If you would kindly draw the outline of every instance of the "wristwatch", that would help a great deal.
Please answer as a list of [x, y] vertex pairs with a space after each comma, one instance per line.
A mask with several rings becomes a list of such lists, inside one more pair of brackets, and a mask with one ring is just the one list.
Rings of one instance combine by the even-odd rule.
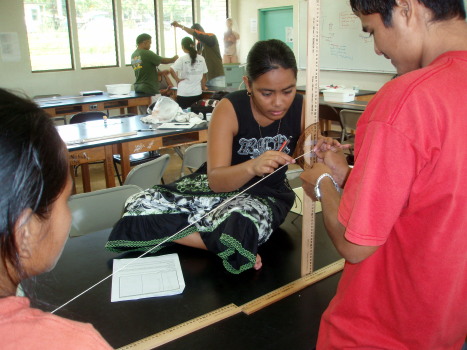
[[338, 193], [339, 192], [340, 194], [340, 188], [333, 178], [329, 173], [325, 173], [321, 175], [320, 175], [317, 180], [314, 188], [315, 196], [318, 201], [321, 201], [321, 192], [319, 186], [322, 179], [326, 177], [329, 177], [333, 183]]

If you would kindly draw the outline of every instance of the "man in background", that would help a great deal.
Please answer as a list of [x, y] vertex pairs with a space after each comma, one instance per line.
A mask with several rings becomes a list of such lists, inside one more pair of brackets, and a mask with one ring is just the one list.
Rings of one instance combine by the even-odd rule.
[[[135, 92], [148, 94], [152, 95], [151, 101], [155, 102], [160, 95], [160, 85], [157, 67], [161, 64], [167, 64], [175, 62], [178, 57], [177, 55], [171, 58], [165, 58], [158, 55], [151, 51], [152, 38], [149, 34], [143, 33], [136, 38], [137, 48], [133, 53], [131, 57], [131, 64], [135, 74], [136, 80], [134, 84]], [[140, 114], [146, 114], [147, 106], [140, 106]]]
[[224, 70], [218, 40], [216, 35], [212, 33], [205, 33], [200, 24], [196, 23], [190, 28], [183, 26], [176, 21], [172, 22], [172, 26], [180, 28], [192, 36], [198, 41], [197, 50], [205, 59], [208, 71], [206, 85], [212, 87], [224, 87], [226, 86]]

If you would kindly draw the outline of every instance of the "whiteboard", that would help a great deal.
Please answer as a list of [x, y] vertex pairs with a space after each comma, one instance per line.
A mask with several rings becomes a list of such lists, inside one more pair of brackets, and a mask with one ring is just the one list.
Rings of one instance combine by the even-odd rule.
[[[396, 70], [389, 60], [375, 53], [373, 38], [367, 34], [362, 32], [362, 28], [360, 20], [352, 11], [348, 0], [321, 0], [320, 7], [321, 12], [320, 19], [320, 69], [325, 70], [360, 71], [367, 72], [396, 73]], [[306, 68], [307, 22], [307, 1], [301, 0], [299, 4], [299, 58], [298, 63], [300, 68]]]

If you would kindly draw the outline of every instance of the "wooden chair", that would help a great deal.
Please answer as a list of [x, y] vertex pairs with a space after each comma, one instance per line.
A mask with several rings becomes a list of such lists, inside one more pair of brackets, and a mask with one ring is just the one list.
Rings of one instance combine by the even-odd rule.
[[[108, 117], [106, 113], [101, 111], [91, 111], [87, 112], [80, 112], [74, 115], [70, 119], [70, 124], [75, 124], [82, 123], [90, 121], [99, 120], [103, 120], [104, 117]], [[80, 164], [73, 167], [73, 171], [76, 178], [79, 166], [81, 165], [83, 188], [86, 192], [90, 191], [91, 187], [90, 188], [89, 171], [89, 164], [95, 164], [104, 163], [101, 161], [97, 162]]]

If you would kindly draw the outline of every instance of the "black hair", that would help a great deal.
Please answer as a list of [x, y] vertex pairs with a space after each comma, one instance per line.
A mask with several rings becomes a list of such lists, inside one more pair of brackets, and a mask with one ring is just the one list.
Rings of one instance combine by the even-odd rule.
[[[433, 16], [432, 21], [441, 21], [455, 18], [464, 19], [466, 18], [466, 14], [463, 0], [417, 0], [433, 12]], [[364, 15], [379, 13], [385, 26], [389, 28], [392, 24], [392, 13], [393, 9], [396, 5], [396, 0], [350, 0], [350, 4], [354, 12], [363, 14]]]
[[292, 69], [296, 79], [297, 77], [297, 66], [295, 57], [293, 51], [282, 41], [275, 39], [269, 39], [271, 40], [259, 41], [255, 43], [249, 52], [247, 58], [246, 73], [249, 80], [251, 82], [255, 80], [260, 76], [272, 70], [280, 68], [287, 69]]
[[138, 36], [136, 40], [137, 45], [138, 45], [144, 42], [145, 41], [150, 40], [152, 39], [151, 35], [147, 34], [148, 33], [144, 33], [139, 35]]
[[196, 23], [192, 25], [191, 29], [193, 29], [204, 33], [205, 32], [203, 28], [199, 23]]
[[191, 65], [192, 65], [196, 62], [197, 54], [197, 50], [196, 52], [194, 41], [189, 37], [184, 37], [181, 42], [182, 47], [188, 51], [191, 59]]
[[[0, 202], [0, 253], [2, 262], [6, 268], [8, 260], [15, 269], [20, 279], [24, 278], [14, 237], [15, 226], [24, 210], [31, 209], [33, 214], [44, 220], [49, 217], [51, 206], [62, 192], [66, 186], [69, 169], [68, 160], [64, 144], [49, 116], [33, 102], [0, 88], [0, 181], [1, 185]], [[10, 274], [9, 279], [15, 283], [20, 283]]]

